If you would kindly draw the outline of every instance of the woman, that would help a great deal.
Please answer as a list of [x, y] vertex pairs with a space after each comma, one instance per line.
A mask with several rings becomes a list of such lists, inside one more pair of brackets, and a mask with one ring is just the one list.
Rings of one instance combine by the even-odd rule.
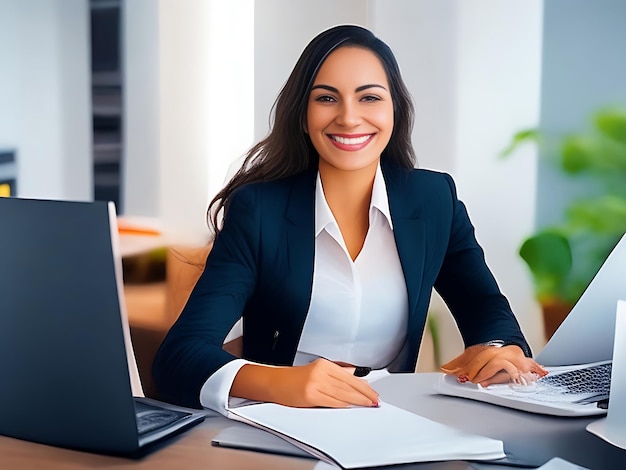
[[[468, 349], [445, 367], [461, 379], [485, 384], [517, 379], [522, 372], [545, 373], [530, 357], [531, 352], [508, 303], [490, 273], [463, 204], [457, 198], [454, 183], [449, 175], [417, 169], [410, 139], [413, 117], [412, 103], [391, 50], [368, 30], [357, 26], [338, 26], [321, 33], [307, 45], [275, 103], [275, 122], [269, 136], [251, 149], [242, 167], [210, 204], [211, 221], [217, 233], [206, 267], [180, 317], [169, 332], [154, 360], [153, 375], [163, 399], [186, 406], [203, 406], [224, 412], [229, 396], [302, 407], [378, 406], [378, 393], [359, 376], [371, 368], [399, 372], [414, 372], [433, 286], [441, 294], [454, 316]], [[240, 316], [243, 320], [243, 360], [222, 349], [224, 338]], [[223, 227], [219, 227], [218, 218], [223, 212]]]

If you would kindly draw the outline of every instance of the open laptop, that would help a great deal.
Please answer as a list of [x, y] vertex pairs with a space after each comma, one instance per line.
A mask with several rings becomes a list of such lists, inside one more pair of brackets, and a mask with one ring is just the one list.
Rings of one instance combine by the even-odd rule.
[[538, 380], [530, 386], [493, 385], [485, 388], [471, 383], [459, 384], [454, 376], [444, 375], [437, 386], [437, 393], [473, 399], [526, 411], [561, 416], [581, 416], [606, 414], [606, 409], [601, 406], [609, 393], [615, 331], [615, 315], [617, 300], [626, 298], [626, 235], [624, 235], [611, 252], [572, 310], [536, 358], [537, 362], [545, 366], [550, 372], [546, 377]]
[[114, 203], [96, 202], [77, 202], [6, 198], [0, 199], [0, 434], [26, 440], [62, 447], [107, 454], [134, 456], [143, 454], [145, 447], [203, 420], [206, 414], [198, 410], [183, 409], [144, 398], [131, 344], [123, 293], [122, 274]]
[[613, 367], [611, 379], [611, 397], [609, 403], [607, 416], [591, 423], [586, 428], [588, 431], [617, 447], [622, 449], [626, 449], [626, 334], [626, 301], [620, 299], [618, 302], [616, 320], [616, 332], [614, 340], [614, 344]]

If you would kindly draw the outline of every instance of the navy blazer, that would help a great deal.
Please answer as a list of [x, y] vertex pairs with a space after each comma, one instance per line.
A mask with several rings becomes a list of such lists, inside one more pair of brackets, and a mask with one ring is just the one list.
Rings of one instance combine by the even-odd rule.
[[[153, 375], [160, 397], [166, 401], [199, 408], [199, 391], [209, 376], [235, 357], [222, 349], [223, 340], [237, 320], [243, 315], [243, 357], [256, 362], [278, 365], [292, 365], [308, 311], [313, 281], [316, 171], [307, 171], [285, 179], [245, 185], [233, 194], [226, 208], [223, 228], [216, 238], [205, 267], [181, 315], [169, 332], [155, 357]], [[404, 169], [383, 160], [381, 166], [386, 185], [396, 244], [407, 286], [409, 310], [407, 338], [402, 354], [389, 366], [392, 372], [414, 372], [433, 286], [441, 296], [453, 314], [466, 346], [499, 339], [520, 345], [529, 357], [531, 352], [507, 301], [486, 264], [464, 205], [457, 198], [454, 182], [448, 174], [418, 169]]]

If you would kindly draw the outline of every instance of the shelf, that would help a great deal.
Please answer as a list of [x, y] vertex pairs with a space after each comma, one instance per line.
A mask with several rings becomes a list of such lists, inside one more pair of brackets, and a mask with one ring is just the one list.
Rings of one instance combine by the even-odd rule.
[[94, 116], [102, 116], [106, 117], [115, 116], [122, 116], [122, 101], [121, 90], [111, 90], [107, 89], [103, 90], [99, 89], [94, 89], [92, 93], [92, 109]]
[[93, 168], [94, 200], [114, 201], [119, 215], [124, 211], [120, 203], [121, 195], [121, 173], [123, 150], [122, 130], [123, 108], [123, 87], [121, 69], [122, 52], [121, 54], [122, 34], [121, 22], [122, 12], [122, 0], [91, 0], [91, 24], [92, 116], [93, 144], [92, 150]]

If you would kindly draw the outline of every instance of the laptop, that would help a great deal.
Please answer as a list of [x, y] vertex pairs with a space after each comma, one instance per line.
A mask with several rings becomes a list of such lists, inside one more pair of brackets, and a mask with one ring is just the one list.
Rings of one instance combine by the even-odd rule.
[[591, 433], [610, 443], [615, 446], [626, 450], [626, 335], [622, 334], [626, 331], [626, 301], [619, 299], [617, 308], [616, 327], [616, 332], [621, 332], [621, 334], [616, 334], [614, 340], [614, 344], [613, 367], [611, 379], [611, 389], [612, 395], [609, 402], [607, 416], [591, 423], [587, 425], [586, 429]]
[[9, 198], [0, 199], [0, 434], [50, 445], [98, 453], [128, 456], [142, 455], [147, 447], [204, 420], [206, 413], [172, 406], [144, 397], [131, 343], [123, 293], [122, 274], [114, 203], [98, 202], [78, 202]]
[[626, 235], [624, 235], [613, 249], [591, 282], [569, 314], [536, 358], [537, 362], [545, 366], [550, 374], [526, 387], [504, 384], [485, 387], [469, 383], [459, 384], [454, 376], [444, 375], [435, 390], [440, 394], [468, 398], [526, 411], [559, 416], [582, 416], [606, 414], [607, 410], [602, 405], [606, 402], [610, 387], [615, 331], [615, 312], [618, 299], [626, 299]]

